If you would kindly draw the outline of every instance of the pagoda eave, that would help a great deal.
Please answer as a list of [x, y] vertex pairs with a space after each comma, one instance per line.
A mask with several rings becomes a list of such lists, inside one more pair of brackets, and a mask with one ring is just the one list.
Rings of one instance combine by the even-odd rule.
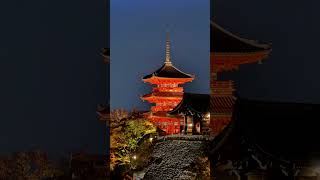
[[182, 84], [193, 81], [195, 79], [193, 78], [170, 78], [158, 77], [154, 76], [152, 77], [147, 79], [143, 79], [144, 82], [147, 82], [151, 84], [165, 84], [167, 83]]
[[144, 101], [148, 101], [152, 103], [155, 103], [165, 101], [180, 102], [182, 100], [182, 96], [174, 97], [162, 97], [156, 96], [153, 96], [149, 97], [142, 97], [140, 98]]
[[211, 70], [214, 72], [229, 71], [238, 69], [239, 65], [253, 63], [260, 61], [267, 58], [272, 50], [266, 50], [264, 51], [241, 53], [223, 53], [211, 52], [210, 56], [211, 64]]

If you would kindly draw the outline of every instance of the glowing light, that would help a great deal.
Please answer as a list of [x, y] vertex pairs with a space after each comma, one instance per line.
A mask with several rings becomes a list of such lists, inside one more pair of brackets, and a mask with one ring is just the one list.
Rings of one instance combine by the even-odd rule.
[[149, 141], [152, 142], [153, 140], [152, 136], [151, 138], [150, 136]]
[[136, 160], [137, 158], [136, 154], [135, 156], [134, 154], [133, 159]]
[[192, 124], [188, 124], [189, 127], [192, 127], [194, 125]]

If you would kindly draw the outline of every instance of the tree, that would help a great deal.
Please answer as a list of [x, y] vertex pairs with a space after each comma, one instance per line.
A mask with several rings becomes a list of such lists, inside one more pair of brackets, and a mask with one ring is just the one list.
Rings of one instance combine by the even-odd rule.
[[25, 152], [20, 152], [15, 154], [14, 153], [12, 165], [13, 167], [13, 175], [14, 179], [20, 180], [29, 179], [29, 175], [31, 172], [31, 167], [30, 158], [29, 158], [27, 153]]
[[64, 172], [60, 169], [53, 163], [49, 161], [47, 154], [39, 150], [32, 151], [24, 152], [19, 152], [5, 158], [1, 158], [0, 163], [0, 179], [13, 180], [35, 180], [52, 178], [53, 179], [64, 175]]
[[0, 161], [0, 178], [1, 180], [4, 179], [9, 179], [11, 172], [11, 170], [9, 166], [10, 160], [7, 158], [1, 158]]
[[128, 118], [129, 114], [126, 110], [122, 109], [115, 109], [110, 112], [110, 125], [109, 125], [111, 129], [116, 128], [119, 126], [121, 126], [127, 118]]
[[138, 146], [138, 142], [147, 134], [156, 133], [156, 127], [151, 123], [147, 120], [138, 116], [137, 117], [137, 112], [129, 113], [121, 109], [111, 111], [110, 118], [111, 116], [110, 135], [110, 165], [111, 171], [120, 166], [128, 166], [132, 165], [134, 158], [133, 159], [134, 154], [133, 153], [137, 150]]

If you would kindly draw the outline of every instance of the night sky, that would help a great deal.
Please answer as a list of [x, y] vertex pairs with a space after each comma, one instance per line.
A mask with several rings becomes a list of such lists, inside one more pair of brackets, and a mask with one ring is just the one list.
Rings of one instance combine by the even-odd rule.
[[164, 62], [165, 50], [166, 30], [169, 29], [171, 38], [172, 54], [172, 61], [175, 66], [184, 72], [196, 75], [196, 80], [184, 86], [187, 92], [209, 93], [209, 39], [210, 35], [209, 31], [210, 5], [208, 0], [203, 1], [193, 0], [164, 0], [158, 1], [142, 0], [138, 1], [126, 0], [119, 1], [115, 0], [111, 2], [111, 67], [111, 108], [124, 108], [130, 111], [133, 107], [145, 110], [149, 109], [150, 104], [146, 102], [141, 102], [140, 96], [151, 92], [151, 85], [142, 83], [142, 77], [153, 72], [162, 66]]
[[320, 103], [320, 98], [319, 94], [320, 88], [319, 79], [320, 75], [319, 66], [318, 44], [320, 41], [320, 26], [319, 21], [320, 13], [319, 9], [320, 1], [313, 0], [306, 2], [294, 0], [293, 1], [247, 0], [215, 0], [211, 5], [212, 15], [217, 23], [232, 32], [243, 37], [260, 41], [271, 42], [273, 47], [270, 57], [260, 65], [256, 64], [248, 65], [242, 65], [237, 73], [226, 74], [221, 78], [231, 78], [236, 80], [238, 85], [238, 92], [240, 96], [252, 99], [258, 99], [280, 101], [316, 103]]
[[60, 154], [78, 151], [86, 146], [89, 152], [103, 153], [106, 149], [105, 126], [97, 120], [96, 107], [98, 103], [106, 103], [106, 74], [100, 53], [102, 48], [107, 47], [107, 36], [109, 32], [107, 26], [107, 9], [105, 0], [94, 1], [78, 0], [57, 0], [53, 1], [41, 0], [13, 0], [0, 2], [0, 20], [1, 24], [0, 35], [0, 80], [1, 84], [0, 103], [0, 118], [1, 122], [0, 131], [0, 154], [17, 151], [29, 150], [33, 148], [40, 148], [51, 153]]

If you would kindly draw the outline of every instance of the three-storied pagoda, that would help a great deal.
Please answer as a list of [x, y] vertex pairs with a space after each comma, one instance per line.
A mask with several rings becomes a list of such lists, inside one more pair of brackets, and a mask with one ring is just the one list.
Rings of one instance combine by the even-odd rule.
[[190, 82], [194, 79], [194, 76], [183, 72], [174, 66], [171, 61], [170, 48], [170, 42], [169, 35], [167, 32], [166, 47], [166, 53], [164, 65], [154, 72], [144, 77], [143, 76], [143, 81], [151, 84], [156, 85], [150, 94], [147, 94], [141, 97], [142, 100], [147, 101], [151, 103], [155, 103], [155, 106], [152, 106], [150, 112], [146, 114], [147, 118], [157, 126], [157, 127], [166, 132], [166, 134], [173, 134], [180, 133], [181, 118], [177, 116], [168, 116], [166, 112], [170, 111], [180, 103], [183, 97], [183, 87], [179, 86], [185, 83]]
[[226, 81], [218, 80], [217, 74], [224, 71], [232, 71], [238, 69], [239, 65], [251, 63], [258, 62], [264, 59], [268, 56], [271, 51], [271, 44], [263, 44], [256, 41], [245, 39], [237, 36], [227, 31], [213, 22], [211, 22], [210, 31], [211, 38], [210, 41], [210, 64], [211, 80], [210, 84], [211, 94], [211, 103], [210, 121], [212, 130], [214, 134], [219, 134], [226, 126], [231, 120], [232, 115], [236, 98], [234, 94], [235, 91], [234, 82], [230, 80]]
[[[97, 110], [98, 117], [101, 122], [106, 122], [108, 126], [109, 123], [110, 117], [110, 104], [107, 104], [103, 103], [98, 105]], [[110, 68], [110, 48], [104, 48], [102, 51], [101, 55], [103, 56], [103, 63], [108, 66], [105, 68]], [[105, 98], [108, 99], [109, 99], [107, 94], [105, 94]], [[107, 84], [107, 82], [105, 86], [109, 86]], [[108, 87], [103, 88], [106, 90], [107, 88]]]

